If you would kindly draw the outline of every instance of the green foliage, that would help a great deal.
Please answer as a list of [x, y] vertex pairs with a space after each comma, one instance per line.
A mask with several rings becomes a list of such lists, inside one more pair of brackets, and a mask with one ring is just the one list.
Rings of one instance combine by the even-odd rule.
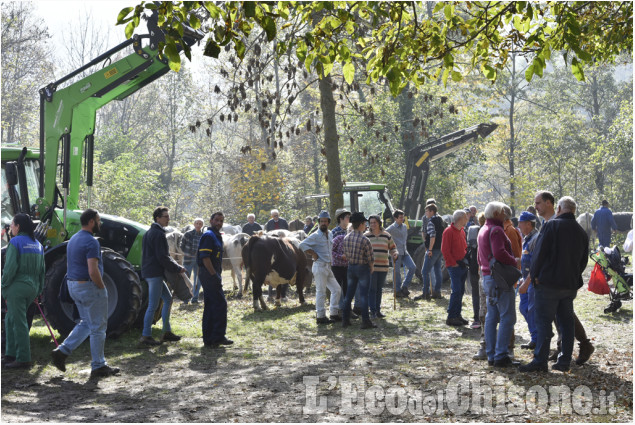
[[247, 214], [254, 213], [260, 221], [268, 219], [270, 210], [274, 208], [280, 208], [281, 190], [284, 184], [277, 165], [270, 165], [262, 169], [262, 164], [266, 164], [267, 155], [264, 149], [254, 149], [249, 156], [244, 155], [238, 160], [239, 166], [230, 176], [231, 194], [236, 203], [235, 220], [239, 221], [246, 220]]
[[[225, 2], [218, 6], [211, 2], [160, 2], [158, 23], [166, 32], [166, 53], [174, 70], [180, 67], [180, 57], [174, 53], [183, 35], [183, 24], [205, 20], [208, 24], [205, 28], [208, 35], [204, 54], [218, 58], [221, 46], [233, 45], [240, 58], [243, 53], [238, 41], [248, 36], [256, 24], [266, 33], [268, 42], [275, 39], [281, 26], [292, 17], [298, 17], [310, 27], [306, 34], [289, 37], [279, 44], [278, 51], [287, 51], [292, 46], [298, 46], [298, 58], [305, 63], [308, 70], [314, 69], [322, 76], [329, 75], [336, 61], [344, 66], [346, 78], [350, 82], [350, 63], [365, 57], [368, 82], [386, 78], [392, 93], [396, 96], [410, 81], [418, 85], [427, 79], [437, 80], [440, 76], [445, 86], [450, 75], [457, 82], [462, 74], [478, 68], [486, 78], [493, 81], [508, 62], [511, 51], [527, 58], [532, 64], [524, 76], [530, 81], [535, 75], [541, 76], [552, 51], [560, 51], [571, 57], [572, 72], [580, 81], [584, 80], [583, 66], [599, 62], [611, 62], [623, 51], [632, 52], [633, 36], [633, 7], [631, 2], [561, 2], [551, 1], [539, 3], [521, 2], [438, 2], [432, 14], [426, 15], [422, 6], [416, 3], [394, 2], [279, 2], [275, 3]], [[137, 27], [143, 8], [157, 9], [153, 3], [142, 2], [135, 8], [122, 9], [117, 23]], [[458, 66], [453, 58], [466, 55], [467, 65]], [[350, 43], [355, 43], [355, 51], [343, 49]]]
[[32, 13], [32, 4], [25, 2], [8, 2], [2, 4], [1, 23], [2, 21], [1, 56], [2, 72], [0, 97], [1, 101], [1, 143], [16, 143], [21, 145], [34, 147], [38, 146], [39, 122], [39, 98], [38, 89], [43, 86], [52, 74], [53, 66], [51, 62], [47, 45], [49, 35], [45, 23]]
[[146, 168], [145, 164], [139, 161], [137, 157], [133, 152], [120, 154], [116, 159], [100, 164], [95, 164], [94, 177], [95, 185], [93, 189], [93, 207], [105, 213], [121, 216], [141, 223], [150, 224], [153, 211], [156, 205], [157, 194], [159, 190], [158, 183], [158, 172]]

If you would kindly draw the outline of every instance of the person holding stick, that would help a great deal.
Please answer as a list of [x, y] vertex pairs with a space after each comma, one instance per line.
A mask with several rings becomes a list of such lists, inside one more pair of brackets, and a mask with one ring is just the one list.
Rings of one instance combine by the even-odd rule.
[[7, 312], [5, 318], [6, 340], [6, 354], [1, 361], [5, 369], [28, 369], [31, 365], [29, 330], [26, 311], [36, 297], [40, 295], [44, 287], [45, 267], [43, 247], [34, 237], [34, 227], [30, 217], [25, 214], [17, 214], [10, 223], [10, 231], [13, 237], [9, 242], [7, 248], [1, 286], [2, 290], [2, 296], [7, 302]]

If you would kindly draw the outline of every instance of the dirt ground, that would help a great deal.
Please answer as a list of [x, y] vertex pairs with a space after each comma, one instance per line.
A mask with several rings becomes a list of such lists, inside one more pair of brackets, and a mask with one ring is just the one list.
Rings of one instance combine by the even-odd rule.
[[[480, 331], [467, 327], [455, 328], [444, 325], [449, 296], [449, 283], [443, 286], [444, 299], [430, 302], [399, 299], [395, 310], [390, 286], [384, 289], [383, 310], [388, 317], [377, 321], [377, 330], [360, 330], [357, 323], [345, 330], [338, 324], [318, 327], [315, 322], [314, 292], [309, 293], [306, 306], [300, 306], [294, 295], [280, 308], [254, 314], [249, 296], [237, 300], [231, 291], [231, 276], [223, 276], [229, 300], [228, 336], [236, 342], [231, 348], [214, 350], [203, 347], [200, 326], [203, 305], [183, 305], [176, 300], [172, 312], [172, 331], [184, 337], [182, 341], [149, 349], [138, 347], [139, 330], [133, 330], [116, 340], [107, 340], [106, 357], [110, 365], [122, 368], [121, 375], [96, 381], [89, 380], [90, 360], [88, 340], [67, 360], [67, 373], [61, 373], [50, 362], [50, 350], [55, 347], [42, 320], [35, 320], [31, 336], [34, 365], [29, 371], [1, 371], [1, 422], [457, 422], [633, 422], [633, 313], [631, 300], [616, 314], [603, 314], [609, 296], [597, 296], [582, 288], [575, 302], [576, 311], [597, 349], [587, 365], [572, 367], [569, 373], [522, 374], [513, 368], [499, 371], [471, 357], [477, 351]], [[515, 358], [527, 363], [531, 358], [531, 351], [519, 349], [529, 336], [524, 318], [518, 313]], [[472, 319], [470, 289], [463, 300], [463, 316]], [[411, 297], [420, 293], [420, 286], [414, 281]], [[160, 324], [154, 326], [154, 337], [161, 336]]]

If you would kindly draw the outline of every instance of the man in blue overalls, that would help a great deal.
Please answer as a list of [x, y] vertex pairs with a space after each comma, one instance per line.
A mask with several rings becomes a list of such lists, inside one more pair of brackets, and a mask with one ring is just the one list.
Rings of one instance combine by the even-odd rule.
[[521, 259], [521, 267], [522, 277], [526, 280], [519, 289], [520, 297], [519, 310], [524, 317], [527, 323], [531, 337], [531, 341], [527, 344], [522, 344], [520, 348], [533, 350], [536, 345], [537, 332], [535, 327], [534, 316], [534, 309], [535, 301], [533, 284], [526, 278], [529, 274], [532, 253], [537, 239], [536, 236], [538, 232], [536, 229], [536, 216], [528, 211], [523, 211], [519, 218], [519, 227], [524, 237], [522, 254]]
[[198, 248], [197, 262], [199, 267], [199, 277], [203, 286], [204, 308], [202, 320], [202, 330], [204, 345], [211, 348], [218, 348], [222, 345], [230, 345], [234, 342], [226, 338], [227, 316], [227, 305], [222, 286], [222, 266], [223, 244], [220, 230], [223, 226], [224, 216], [222, 212], [215, 212], [210, 219], [210, 228], [201, 238]]

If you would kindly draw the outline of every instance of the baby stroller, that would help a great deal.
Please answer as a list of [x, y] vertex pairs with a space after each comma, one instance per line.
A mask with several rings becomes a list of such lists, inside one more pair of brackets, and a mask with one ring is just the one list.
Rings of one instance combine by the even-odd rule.
[[[628, 263], [628, 258], [621, 256], [619, 249], [615, 246], [612, 248], [604, 248], [599, 245], [599, 249], [591, 254], [590, 258], [597, 263], [589, 282], [589, 290], [591, 290], [592, 281], [595, 279], [601, 280], [604, 276], [604, 284], [608, 291], [604, 292], [593, 291], [597, 293], [609, 293], [611, 302], [608, 307], [604, 309], [604, 313], [612, 313], [617, 311], [622, 305], [622, 301], [631, 300], [632, 294], [633, 274], [625, 272], [625, 267]], [[597, 269], [601, 270], [603, 276], [597, 276]], [[614, 281], [612, 287], [607, 284], [610, 280]]]

